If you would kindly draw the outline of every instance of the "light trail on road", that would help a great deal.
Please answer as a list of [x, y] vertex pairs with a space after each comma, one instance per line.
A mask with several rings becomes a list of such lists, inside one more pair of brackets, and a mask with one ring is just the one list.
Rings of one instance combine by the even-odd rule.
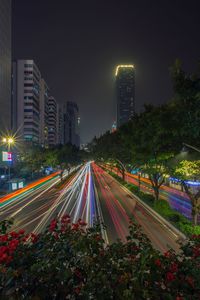
[[[22, 228], [29, 232], [39, 233], [43, 231], [53, 218], [57, 218], [61, 219], [63, 215], [67, 214], [71, 216], [72, 223], [76, 223], [80, 219], [86, 222], [88, 227], [92, 227], [98, 218], [94, 189], [93, 178], [91, 172], [91, 163], [87, 163], [79, 169], [63, 186], [61, 190], [57, 189], [56, 186], [60, 181], [60, 177], [55, 177], [36, 189], [22, 192], [16, 197], [13, 202], [6, 203], [1, 209], [0, 214], [0, 220], [14, 218], [14, 222], [12, 230], [17, 230]], [[63, 177], [67, 177], [66, 173]]]
[[106, 227], [109, 242], [111, 243], [119, 238], [124, 242], [126, 242], [126, 238], [128, 235], [129, 230], [130, 218], [136, 219], [137, 223], [141, 225], [144, 232], [150, 239], [154, 247], [162, 252], [167, 251], [170, 247], [178, 251], [179, 247], [177, 243], [178, 236], [170, 230], [166, 226], [157, 216], [145, 209], [132, 194], [121, 186], [116, 180], [100, 167], [93, 162], [92, 167], [94, 172], [96, 185], [100, 203]]
[[[179, 212], [186, 217], [191, 220], [192, 218], [192, 207], [191, 202], [187, 194], [182, 191], [176, 189], [165, 185], [160, 186], [160, 198], [167, 201], [173, 209]], [[146, 178], [140, 177], [140, 187], [141, 191], [143, 191], [147, 193], [154, 194], [154, 192], [151, 185], [150, 180]], [[136, 186], [139, 186], [139, 182], [138, 175], [135, 175], [128, 172], [125, 172], [125, 181], [130, 183]], [[117, 175], [122, 178], [122, 175], [116, 167], [111, 169], [107, 164], [104, 164], [103, 167], [110, 171], [114, 172]]]

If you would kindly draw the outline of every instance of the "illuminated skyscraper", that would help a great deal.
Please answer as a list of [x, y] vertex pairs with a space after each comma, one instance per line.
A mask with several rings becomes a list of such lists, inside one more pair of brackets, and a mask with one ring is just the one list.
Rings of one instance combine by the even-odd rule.
[[135, 111], [135, 70], [133, 65], [118, 65], [115, 72], [116, 80], [116, 87], [117, 109], [117, 127], [119, 127], [130, 120], [134, 115]]
[[75, 102], [67, 101], [67, 102], [64, 106], [64, 142], [65, 144], [69, 143], [78, 147], [79, 149], [80, 145], [80, 131], [79, 133], [80, 127], [80, 123], [79, 110], [78, 106]]
[[11, 0], [0, 0], [0, 133], [2, 130], [5, 135], [5, 130], [11, 130]]
[[13, 95], [12, 104], [13, 110], [12, 114], [13, 130], [17, 131], [20, 138], [28, 142], [32, 142], [38, 144], [40, 140], [40, 102], [41, 86], [40, 88], [41, 80], [41, 74], [38, 68], [33, 60], [18, 60], [13, 63]]

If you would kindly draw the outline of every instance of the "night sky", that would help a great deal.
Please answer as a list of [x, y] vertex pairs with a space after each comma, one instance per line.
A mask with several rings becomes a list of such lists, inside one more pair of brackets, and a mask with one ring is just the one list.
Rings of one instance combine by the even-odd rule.
[[89, 142], [94, 135], [98, 135], [111, 128], [112, 123], [115, 118], [114, 93], [114, 69], [117, 64], [135, 63], [136, 71], [136, 111], [140, 111], [145, 103], [152, 103], [156, 105], [168, 101], [172, 95], [172, 90], [169, 72], [169, 67], [177, 57], [181, 59], [186, 70], [191, 71], [195, 69], [200, 58], [200, 1], [167, 0], [169, 1], [143, 0], [138, 1], [130, 0], [76, 0], [72, 1], [64, 0], [13, 0], [13, 58], [29, 58], [35, 60], [44, 78], [47, 82], [51, 90], [51, 94], [55, 97], [58, 103], [63, 103], [67, 101], [76, 101], [80, 107], [81, 125], [81, 142]]

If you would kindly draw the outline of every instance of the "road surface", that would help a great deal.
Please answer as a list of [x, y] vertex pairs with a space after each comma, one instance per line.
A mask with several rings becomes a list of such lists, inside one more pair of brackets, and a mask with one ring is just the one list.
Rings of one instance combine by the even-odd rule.
[[13, 218], [14, 220], [13, 230], [23, 229], [29, 232], [39, 233], [45, 230], [46, 227], [54, 217], [62, 218], [62, 215], [69, 214], [73, 223], [77, 222], [80, 218], [84, 220], [88, 223], [88, 226], [93, 226], [93, 222], [97, 219], [96, 207], [93, 187], [93, 183], [90, 169], [91, 165], [87, 163], [65, 184], [63, 185], [61, 189], [55, 186], [60, 182], [60, 178], [55, 178], [35, 190], [26, 191], [12, 201], [7, 203], [0, 208], [0, 220]]
[[126, 237], [128, 234], [128, 230], [130, 218], [133, 218], [141, 225], [144, 232], [148, 237], [151, 241], [154, 247], [159, 250], [163, 252], [167, 251], [170, 247], [177, 251], [179, 247], [177, 243], [178, 236], [166, 227], [164, 223], [157, 219], [156, 215], [152, 216], [147, 210], [142, 207], [135, 197], [120, 185], [116, 180], [100, 167], [93, 162], [93, 168], [95, 179], [95, 184], [96, 186], [105, 224], [107, 228], [107, 233], [109, 242], [113, 242], [119, 238], [124, 242], [126, 241]]

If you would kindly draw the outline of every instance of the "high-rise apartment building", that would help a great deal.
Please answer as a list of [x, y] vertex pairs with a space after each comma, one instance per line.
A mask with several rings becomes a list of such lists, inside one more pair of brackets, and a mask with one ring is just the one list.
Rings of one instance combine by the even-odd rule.
[[12, 112], [13, 126], [14, 130], [17, 131], [19, 137], [24, 140], [30, 142], [36, 143], [38, 144], [40, 140], [40, 96], [41, 90], [40, 86], [41, 82], [41, 74], [38, 68], [33, 60], [18, 60], [13, 63], [13, 97], [12, 101], [13, 113]]
[[40, 84], [40, 99], [39, 103], [40, 107], [40, 137], [39, 142], [41, 146], [46, 147], [48, 146], [48, 107], [49, 93], [49, 89], [44, 79], [41, 79]]
[[11, 129], [11, 0], [0, 0], [0, 133], [5, 133], [6, 131]]
[[116, 87], [117, 109], [117, 127], [119, 127], [130, 120], [134, 115], [135, 111], [135, 70], [133, 65], [118, 65], [115, 72], [116, 80]]
[[48, 145], [51, 147], [56, 145], [57, 144], [58, 144], [57, 140], [58, 130], [58, 106], [54, 97], [50, 96], [48, 100]]
[[80, 121], [78, 105], [74, 102], [68, 101], [64, 106], [64, 144], [70, 143], [75, 146], [80, 147], [80, 134], [79, 129], [80, 131]]
[[63, 145], [64, 143], [64, 118], [63, 107], [64, 106], [60, 105], [58, 107], [58, 117], [57, 121], [58, 127], [57, 142], [59, 145]]

